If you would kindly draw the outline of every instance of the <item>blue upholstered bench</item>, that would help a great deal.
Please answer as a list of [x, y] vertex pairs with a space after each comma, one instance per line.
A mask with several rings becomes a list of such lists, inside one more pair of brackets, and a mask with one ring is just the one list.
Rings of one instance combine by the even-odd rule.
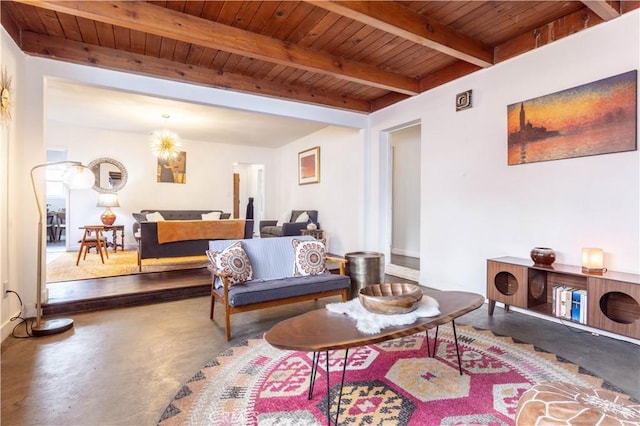
[[340, 274], [322, 273], [314, 275], [294, 276], [294, 265], [295, 261], [293, 240], [314, 241], [312, 236], [297, 236], [295, 237], [279, 237], [263, 239], [229, 240], [209, 241], [209, 250], [219, 252], [240, 240], [253, 269], [253, 279], [240, 284], [230, 285], [227, 276], [216, 273], [214, 266], [208, 265], [212, 275], [212, 281], [210, 318], [213, 320], [215, 301], [222, 303], [225, 311], [225, 325], [227, 341], [231, 339], [230, 318], [232, 314], [332, 296], [341, 296], [342, 301], [347, 301], [351, 278], [344, 274], [345, 260], [328, 256], [326, 260], [340, 263]]

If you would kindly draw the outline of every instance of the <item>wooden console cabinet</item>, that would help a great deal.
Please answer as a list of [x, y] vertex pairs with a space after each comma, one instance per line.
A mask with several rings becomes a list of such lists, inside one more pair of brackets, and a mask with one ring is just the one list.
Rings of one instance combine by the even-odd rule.
[[534, 265], [531, 260], [512, 257], [502, 257], [487, 260], [487, 298], [489, 302], [489, 315], [493, 315], [496, 302], [502, 302], [508, 312], [509, 306], [514, 306], [554, 317], [552, 306], [554, 288], [562, 285], [587, 291], [587, 326], [630, 337], [640, 340], [640, 275], [610, 271], [602, 274], [584, 274], [581, 267], [561, 264], [554, 264], [548, 267]]

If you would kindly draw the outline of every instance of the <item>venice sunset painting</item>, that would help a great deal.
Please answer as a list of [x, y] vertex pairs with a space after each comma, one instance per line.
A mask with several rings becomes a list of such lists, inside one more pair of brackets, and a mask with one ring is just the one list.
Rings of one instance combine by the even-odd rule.
[[512, 165], [637, 150], [636, 124], [637, 118], [637, 70], [629, 72], [544, 96], [511, 104], [507, 108], [508, 142], [508, 164]]

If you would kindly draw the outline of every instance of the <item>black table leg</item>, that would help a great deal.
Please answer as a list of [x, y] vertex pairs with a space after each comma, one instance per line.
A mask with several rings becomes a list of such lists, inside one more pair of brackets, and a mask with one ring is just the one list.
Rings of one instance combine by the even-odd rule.
[[428, 330], [425, 331], [426, 335], [426, 341], [427, 347], [428, 357], [435, 357], [436, 355], [436, 350], [439, 327], [440, 326], [436, 326], [436, 330], [434, 338], [433, 351], [434, 352], [431, 351], [430, 346], [430, 342], [429, 337]]
[[[326, 356], [326, 372], [327, 394], [327, 424], [331, 425], [332, 420], [331, 415], [331, 397], [330, 388], [329, 351], [325, 352]], [[348, 349], [345, 349], [345, 354], [342, 373], [341, 382], [338, 395], [338, 400], [336, 414], [334, 424], [337, 426], [340, 412], [340, 406], [342, 393], [343, 389], [346, 370], [347, 366], [348, 356]], [[313, 369], [317, 369], [317, 365], [319, 361], [319, 353], [318, 355], [318, 359], [316, 362], [316, 353], [314, 353], [314, 362], [315, 368], [312, 367], [312, 376], [315, 376]], [[311, 396], [313, 384], [311, 385], [310, 394]]]
[[456, 349], [457, 356], [459, 368], [460, 375], [462, 375], [463, 374], [461, 364], [460, 354], [459, 351], [457, 335], [456, 331], [455, 322], [453, 319], [452, 322], [454, 337]]
[[344, 383], [346, 368], [347, 368], [348, 354], [348, 349], [345, 349], [345, 355], [341, 380], [340, 388], [338, 398], [338, 402], [337, 407], [335, 424], [338, 425], [338, 418], [340, 413], [340, 409], [341, 399]]
[[317, 371], [319, 359], [320, 355], [319, 352], [313, 352], [312, 361], [312, 365], [310, 381], [308, 396], [308, 400], [311, 400], [313, 395], [313, 391], [317, 375]]
[[327, 395], [327, 419], [328, 423], [326, 423], [330, 426], [331, 425], [330, 406], [330, 400], [331, 402], [330, 393], [330, 380], [329, 359], [329, 351], [325, 351], [326, 363], [326, 373]]
[[[344, 379], [347, 368], [347, 363], [349, 356], [349, 349], [345, 349], [344, 358], [344, 363], [342, 367], [342, 377], [340, 381], [340, 389], [338, 392], [338, 405], [336, 409], [336, 419], [334, 423], [337, 426], [340, 415], [340, 403], [342, 399], [342, 390], [344, 387]], [[320, 352], [313, 352], [313, 359], [311, 365], [311, 381], [309, 384], [309, 399], [311, 399], [315, 382], [317, 376], [318, 366], [320, 362]], [[331, 426], [331, 386], [329, 383], [329, 351], [325, 352], [327, 367], [327, 424]]]
[[[433, 352], [431, 351], [428, 330], [426, 331], [427, 347], [428, 357], [435, 357], [436, 353], [437, 338], [439, 329], [438, 325], [436, 328], [435, 338], [434, 336]], [[460, 375], [463, 374], [461, 365], [461, 361], [458, 343], [456, 328], [455, 324], [455, 320], [452, 320], [452, 325], [453, 331], [456, 350], [457, 356]]]

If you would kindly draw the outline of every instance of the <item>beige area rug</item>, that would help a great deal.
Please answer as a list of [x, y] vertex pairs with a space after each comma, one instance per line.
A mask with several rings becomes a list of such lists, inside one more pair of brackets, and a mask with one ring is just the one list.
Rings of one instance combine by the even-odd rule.
[[109, 258], [102, 263], [98, 254], [93, 251], [87, 255], [85, 260], [80, 259], [80, 264], [76, 267], [77, 252], [65, 252], [55, 255], [51, 261], [47, 261], [46, 270], [47, 283], [97, 278], [135, 274], [176, 270], [202, 268], [207, 266], [209, 262], [206, 256], [198, 256], [156, 259], [146, 259], [142, 261], [142, 273], [137, 264], [137, 250], [126, 250], [117, 252], [109, 251]]

